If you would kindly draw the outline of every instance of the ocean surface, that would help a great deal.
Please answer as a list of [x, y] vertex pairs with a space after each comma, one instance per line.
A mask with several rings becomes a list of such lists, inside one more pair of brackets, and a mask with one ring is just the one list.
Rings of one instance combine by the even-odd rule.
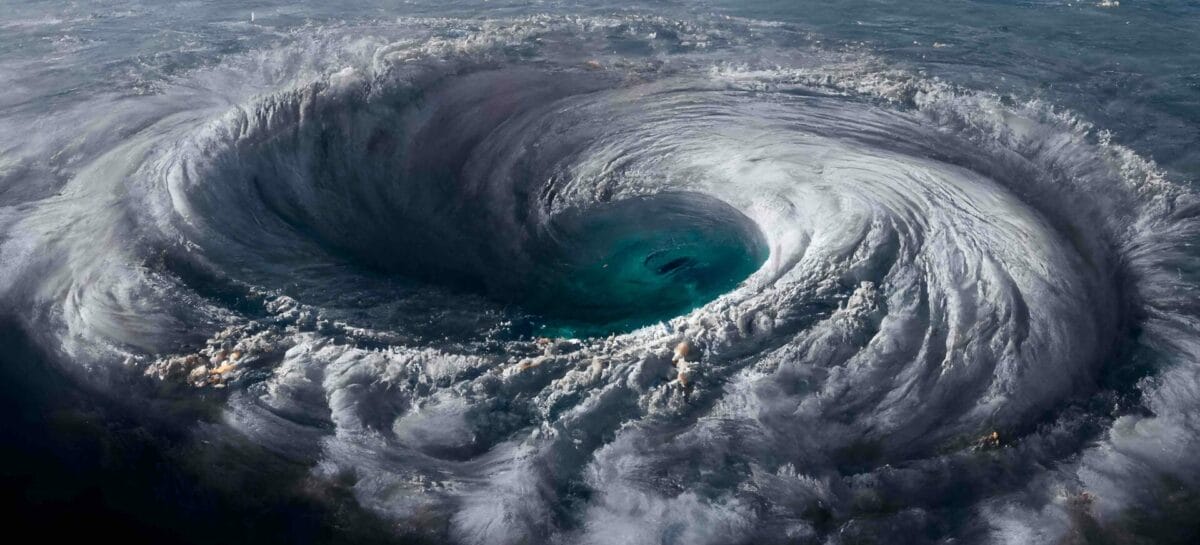
[[1200, 537], [1200, 86], [1200, 3], [1135, 1], [555, 2], [0, 2], [0, 410], [0, 480], [8, 528], [56, 540], [80, 534], [139, 543], [757, 544], [1191, 544]]

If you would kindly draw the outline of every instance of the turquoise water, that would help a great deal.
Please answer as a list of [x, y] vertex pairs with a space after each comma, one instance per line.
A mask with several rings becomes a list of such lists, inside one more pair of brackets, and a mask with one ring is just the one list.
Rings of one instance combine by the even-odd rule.
[[553, 225], [553, 249], [534, 282], [536, 286], [524, 306], [541, 317], [537, 333], [549, 337], [587, 337], [627, 331], [682, 315], [735, 288], [764, 262], [768, 254], [762, 236], [743, 214], [714, 199], [668, 193], [646, 198], [637, 198], [598, 207], [583, 214], [568, 214]]

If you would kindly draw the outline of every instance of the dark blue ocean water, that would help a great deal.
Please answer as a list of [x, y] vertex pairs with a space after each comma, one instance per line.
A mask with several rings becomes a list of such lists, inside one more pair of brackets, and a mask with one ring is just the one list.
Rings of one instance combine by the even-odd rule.
[[532, 13], [583, 13], [646, 12], [672, 15], [715, 14], [786, 22], [818, 35], [826, 44], [860, 46], [906, 68], [976, 88], [1035, 97], [1087, 114], [1088, 118], [1174, 172], [1193, 180], [1200, 169], [1195, 143], [1200, 139], [1200, 49], [1194, 37], [1200, 32], [1200, 3], [1184, 1], [1064, 2], [976, 1], [926, 2], [852, 1], [838, 2], [423, 2], [341, 2], [336, 6], [317, 3], [203, 2], [172, 4], [152, 2], [6, 2], [0, 52], [6, 81], [14, 84], [0, 105], [23, 109], [71, 99], [98, 87], [136, 92], [158, 79], [216, 62], [222, 57], [267, 44], [304, 26], [376, 21], [413, 16], [508, 16]]

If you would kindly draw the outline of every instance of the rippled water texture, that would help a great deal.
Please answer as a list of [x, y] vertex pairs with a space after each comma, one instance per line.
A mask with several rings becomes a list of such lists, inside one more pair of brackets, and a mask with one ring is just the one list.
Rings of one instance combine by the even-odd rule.
[[[110, 423], [90, 437], [133, 437], [199, 491], [178, 493], [186, 513], [253, 512], [239, 496], [261, 489], [255, 508], [282, 518], [325, 520], [303, 540], [371, 539], [472, 544], [565, 543], [1185, 543], [1196, 534], [1200, 393], [1194, 164], [1177, 137], [1196, 127], [1162, 112], [1127, 122], [1060, 85], [1047, 65], [1029, 69], [1030, 84], [971, 58], [967, 45], [930, 38], [919, 56], [939, 55], [928, 67], [869, 18], [849, 29], [817, 12], [807, 24], [786, 7], [755, 4], [741, 18], [709, 13], [724, 6], [536, 13], [502, 5], [466, 18], [457, 5], [341, 16], [338, 11], [269, 9], [194, 32], [205, 47], [161, 46], [163, 56], [75, 69], [78, 79], [6, 60], [0, 73], [21, 75], [0, 100], [0, 294], [21, 391], [77, 391], [56, 404], [91, 415], [60, 440], [69, 445], [97, 420]], [[114, 16], [58, 37], [103, 52], [130, 46], [97, 34], [129, 24]], [[39, 28], [65, 24], [29, 5], [0, 28], [35, 44]], [[135, 75], [127, 88], [99, 84], [121, 71]], [[0, 59], [18, 59], [20, 48], [0, 36]]]

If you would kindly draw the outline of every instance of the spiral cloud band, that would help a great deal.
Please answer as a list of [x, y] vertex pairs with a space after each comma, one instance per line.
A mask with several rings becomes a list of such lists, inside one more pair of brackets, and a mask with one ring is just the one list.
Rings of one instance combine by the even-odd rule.
[[14, 150], [54, 145], [77, 166], [62, 180], [24, 165], [16, 152], [0, 176], [44, 176], [46, 192], [0, 210], [0, 297], [68, 371], [104, 393], [178, 405], [200, 398], [217, 408], [194, 425], [196, 435], [302, 464], [316, 482], [346, 487], [353, 501], [409, 537], [468, 544], [567, 543], [846, 543], [877, 536], [920, 543], [952, 537], [995, 543], [1056, 543], [1088, 526], [1119, 528], [1132, 513], [1162, 513], [1179, 487], [1196, 486], [1200, 423], [1200, 349], [1195, 298], [1197, 203], [1192, 194], [1073, 114], [1042, 103], [971, 91], [884, 67], [865, 52], [825, 50], [783, 25], [727, 19], [537, 17], [480, 21], [404, 20], [376, 27], [311, 29], [274, 49], [233, 57], [181, 77], [150, 97], [110, 97], [108, 105], [60, 114], [85, 134], [122, 135], [84, 146], [65, 132]]

